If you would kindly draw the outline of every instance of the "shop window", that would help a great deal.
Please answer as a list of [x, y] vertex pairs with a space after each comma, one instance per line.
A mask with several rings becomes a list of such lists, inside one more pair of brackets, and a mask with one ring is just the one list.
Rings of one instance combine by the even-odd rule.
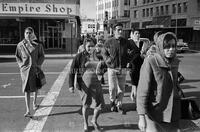
[[0, 22], [0, 45], [9, 44], [15, 44], [19, 43], [20, 39], [19, 26], [19, 22], [18, 22], [14, 19], [1, 19]]

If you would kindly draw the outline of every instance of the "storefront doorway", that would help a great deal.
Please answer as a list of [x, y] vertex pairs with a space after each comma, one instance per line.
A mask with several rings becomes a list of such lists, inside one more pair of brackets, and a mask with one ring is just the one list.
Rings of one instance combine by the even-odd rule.
[[54, 49], [58, 48], [62, 48], [61, 42], [62, 38], [61, 39], [62, 35], [61, 32], [61, 28], [56, 26], [48, 26], [47, 29], [48, 34], [47, 39], [46, 48], [49, 49], [53, 48]]

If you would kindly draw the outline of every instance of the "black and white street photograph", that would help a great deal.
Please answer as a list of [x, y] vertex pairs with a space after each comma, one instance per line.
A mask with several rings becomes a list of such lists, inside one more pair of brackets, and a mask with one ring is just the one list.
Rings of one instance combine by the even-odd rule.
[[200, 0], [0, 0], [0, 132], [200, 132]]

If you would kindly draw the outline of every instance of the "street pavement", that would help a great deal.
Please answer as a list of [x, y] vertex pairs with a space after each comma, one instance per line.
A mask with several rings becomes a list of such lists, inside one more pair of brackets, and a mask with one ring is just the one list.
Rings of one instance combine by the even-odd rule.
[[[2, 81], [0, 81], [1, 86], [0, 93], [0, 113], [0, 132], [14, 131], [39, 132], [41, 131], [46, 132], [81, 132], [83, 127], [81, 109], [81, 104], [79, 96], [77, 89], [74, 94], [68, 91], [68, 78], [67, 73], [70, 66], [71, 60], [74, 55], [58, 54], [50, 55], [46, 55], [46, 62], [44, 65], [44, 70], [47, 76], [47, 80], [49, 80], [46, 86], [40, 90], [40, 94], [39, 100], [40, 106], [38, 110], [32, 112], [34, 117], [30, 118], [24, 118], [23, 115], [25, 113], [24, 102], [24, 98], [15, 98], [11, 99], [3, 98], [3, 95], [9, 95], [8, 97], [12, 97], [10, 95], [20, 95], [18, 97], [22, 96], [21, 91], [11, 90], [7, 93], [6, 87], [10, 87], [11, 84], [5, 82], [10, 79], [15, 82], [15, 87], [20, 88], [20, 81], [19, 74], [11, 74], [16, 72], [18, 68], [12, 65], [16, 65], [13, 60], [15, 56], [0, 56], [0, 76]], [[125, 114], [118, 113], [109, 111], [109, 101], [107, 79], [105, 74], [106, 83], [103, 87], [104, 98], [106, 103], [105, 109], [102, 112], [99, 118], [99, 123], [104, 131], [113, 132], [128, 132], [132, 131], [136, 132], [139, 131], [137, 126], [138, 116], [135, 110], [135, 104], [131, 100], [129, 96], [130, 94], [130, 78], [127, 74], [127, 85], [124, 98], [124, 104], [126, 112]], [[198, 71], [198, 67], [193, 65], [195, 61], [200, 57], [199, 53], [195, 54], [180, 54], [179, 57], [182, 61], [180, 68], [180, 72], [183, 74], [186, 79], [181, 85], [186, 95], [187, 96], [191, 96], [200, 97], [200, 88], [199, 90], [200, 82], [200, 68]], [[200, 120], [196, 120], [192, 121], [188, 120], [181, 120], [181, 126], [183, 131], [186, 132], [200, 131]], [[89, 129], [94, 132], [94, 130], [90, 123]], [[91, 119], [92, 110], [91, 109], [89, 119]], [[197, 98], [198, 105], [200, 104], [200, 100]], [[1, 68], [8, 66], [3, 70]], [[200, 62], [195, 62], [198, 65]]]

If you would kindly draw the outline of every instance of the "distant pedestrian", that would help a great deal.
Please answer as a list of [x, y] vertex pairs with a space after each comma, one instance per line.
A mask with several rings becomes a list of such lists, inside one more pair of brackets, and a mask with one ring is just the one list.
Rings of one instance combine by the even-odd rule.
[[94, 114], [92, 119], [91, 122], [95, 128], [95, 129], [100, 130], [100, 128], [97, 122], [98, 116], [99, 118], [100, 111], [104, 105], [104, 101], [102, 89], [100, 82], [98, 79], [96, 72], [97, 65], [100, 61], [93, 55], [94, 44], [92, 39], [86, 39], [84, 45], [85, 50], [84, 51], [77, 54], [73, 60], [70, 70], [69, 77], [69, 90], [74, 93], [74, 88], [75, 74], [77, 74], [77, 84], [79, 85], [78, 89], [82, 103], [82, 111], [84, 122], [84, 131], [88, 131], [88, 117], [89, 113], [88, 112], [88, 108], [94, 108]]
[[140, 77], [137, 92], [137, 100], [136, 98], [137, 111], [139, 115], [139, 119], [138, 126], [141, 131], [152, 132], [166, 132], [179, 131], [180, 111], [180, 96], [178, 95], [177, 80], [178, 73], [179, 61], [176, 56], [176, 50], [177, 40], [175, 34], [170, 32], [165, 33], [159, 36], [157, 42], [158, 52], [146, 57], [140, 71]]
[[104, 74], [107, 70], [106, 71], [107, 67], [104, 60], [103, 61], [103, 57], [102, 53], [103, 55], [102, 51], [104, 47], [104, 40], [102, 39], [98, 39], [98, 41], [96, 45], [95, 46], [95, 52], [94, 52], [99, 61], [100, 61], [97, 67], [98, 68], [100, 69], [97, 69], [101, 71], [99, 72], [101, 84], [105, 84], [104, 75]]
[[143, 45], [143, 41], [140, 41], [140, 34], [139, 30], [135, 29], [132, 29], [131, 32], [129, 42], [130, 40], [131, 45], [135, 46], [134, 47], [134, 49], [129, 53], [131, 54], [135, 52], [136, 52], [140, 53], [140, 54], [136, 54], [133, 56], [131, 61], [129, 65], [130, 70], [131, 84], [132, 85], [131, 94], [130, 96], [133, 101], [135, 101], [136, 96], [136, 92], [139, 79], [140, 71], [141, 66], [143, 62], [143, 55], [142, 57], [141, 52], [142, 48], [144, 44]]
[[131, 50], [133, 49], [133, 45], [130, 44], [129, 41], [122, 37], [122, 35], [123, 25], [120, 23], [116, 23], [113, 28], [114, 28], [114, 37], [108, 38], [105, 43], [104, 46], [105, 48], [104, 59], [108, 67], [108, 81], [109, 89], [110, 101], [111, 111], [116, 111], [114, 112], [120, 111], [123, 113], [124, 111], [122, 103], [125, 89], [126, 77], [126, 68], [127, 64], [129, 61], [128, 49]]
[[44, 52], [42, 44], [41, 44], [36, 41], [37, 39], [34, 33], [34, 31], [32, 27], [28, 27], [25, 29], [24, 36], [25, 38], [20, 42], [18, 44], [16, 50], [16, 58], [18, 65], [20, 69], [21, 76], [22, 82], [22, 92], [25, 93], [26, 112], [24, 115], [25, 117], [30, 116], [31, 116], [30, 111], [30, 93], [33, 92], [34, 94], [33, 105], [33, 109], [35, 109], [38, 107], [37, 102], [36, 103], [38, 89], [40, 89], [40, 87], [36, 86], [36, 74], [41, 68], [42, 63], [43, 65], [44, 59]]

